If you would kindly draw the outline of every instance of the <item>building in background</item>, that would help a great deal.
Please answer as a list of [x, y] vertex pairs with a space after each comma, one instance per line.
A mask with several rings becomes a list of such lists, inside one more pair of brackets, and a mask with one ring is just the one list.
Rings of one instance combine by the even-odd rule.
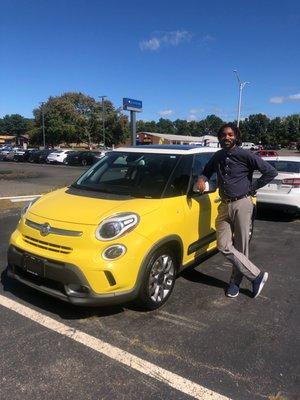
[[28, 135], [15, 136], [13, 135], [1, 135], [0, 138], [0, 146], [7, 145], [25, 147], [27, 147], [29, 140], [29, 139]]
[[[162, 144], [174, 144], [189, 145], [202, 146], [215, 147], [219, 147], [219, 143], [217, 137], [212, 135], [194, 136], [187, 136], [171, 134], [165, 134], [150, 132], [138, 132], [137, 137], [137, 145]], [[127, 146], [130, 143], [126, 143]]]

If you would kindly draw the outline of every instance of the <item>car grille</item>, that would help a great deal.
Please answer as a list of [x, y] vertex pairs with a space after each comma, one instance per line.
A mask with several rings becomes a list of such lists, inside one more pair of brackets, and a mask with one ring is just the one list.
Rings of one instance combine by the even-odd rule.
[[23, 240], [27, 243], [33, 246], [40, 248], [58, 253], [69, 254], [74, 250], [70, 247], [59, 245], [36, 239], [26, 235], [23, 235]]

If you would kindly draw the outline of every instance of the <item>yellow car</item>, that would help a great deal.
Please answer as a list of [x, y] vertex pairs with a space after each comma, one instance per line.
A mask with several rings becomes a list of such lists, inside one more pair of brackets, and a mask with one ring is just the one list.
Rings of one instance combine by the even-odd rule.
[[184, 146], [154, 146], [120, 148], [108, 153], [96, 164], [89, 169], [71, 186], [51, 192], [35, 200], [25, 207], [17, 227], [11, 237], [8, 255], [8, 275], [40, 291], [76, 305], [107, 305], [137, 300], [144, 308], [153, 309], [160, 307], [171, 296], [177, 273], [216, 249], [215, 220], [220, 199], [216, 190], [201, 194], [193, 192], [193, 183], [217, 148]]

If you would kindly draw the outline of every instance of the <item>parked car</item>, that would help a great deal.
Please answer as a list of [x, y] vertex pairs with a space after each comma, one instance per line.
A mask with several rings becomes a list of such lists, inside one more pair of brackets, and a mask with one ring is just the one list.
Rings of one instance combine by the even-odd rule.
[[76, 151], [78, 152], [69, 153], [66, 158], [65, 163], [69, 165], [81, 165], [85, 166], [87, 165], [91, 165], [98, 161], [103, 156], [101, 152], [87, 151]]
[[259, 147], [253, 143], [251, 142], [243, 142], [241, 146], [242, 148], [250, 150], [259, 150]]
[[28, 161], [32, 163], [45, 163], [48, 156], [51, 152], [56, 151], [52, 149], [44, 149], [42, 150], [32, 151], [29, 156]]
[[205, 194], [193, 192], [194, 183], [204, 166], [217, 149], [191, 146], [148, 146], [117, 149], [108, 153], [70, 186], [50, 193], [36, 199], [25, 207], [17, 227], [11, 237], [8, 253], [8, 275], [33, 288], [70, 303], [80, 305], [104, 305], [128, 302], [134, 300], [147, 309], [156, 309], [166, 302], [172, 292], [177, 274], [183, 269], [195, 263], [216, 250], [215, 221], [220, 200], [213, 176]]
[[15, 150], [11, 149], [6, 148], [6, 149], [1, 150], [0, 155], [0, 160], [5, 161], [12, 161], [14, 156], [14, 151]]
[[39, 150], [37, 149], [25, 149], [27, 150], [22, 149], [18, 151], [16, 151], [14, 157], [14, 161], [20, 162], [24, 162], [28, 161], [31, 154]]
[[272, 150], [260, 150], [254, 153], [262, 157], [271, 157], [278, 156], [280, 155], [276, 152], [278, 151]]
[[53, 163], [57, 163], [62, 164], [66, 162], [67, 156], [69, 154], [74, 153], [74, 150], [56, 150], [52, 152], [47, 156], [46, 163], [50, 164]]
[[[257, 191], [257, 204], [274, 208], [295, 214], [299, 214], [300, 210], [300, 157], [288, 157], [280, 156], [278, 157], [269, 157], [263, 158], [268, 162], [278, 171], [278, 174], [274, 180], [262, 188]], [[259, 173], [254, 176], [259, 178]]]

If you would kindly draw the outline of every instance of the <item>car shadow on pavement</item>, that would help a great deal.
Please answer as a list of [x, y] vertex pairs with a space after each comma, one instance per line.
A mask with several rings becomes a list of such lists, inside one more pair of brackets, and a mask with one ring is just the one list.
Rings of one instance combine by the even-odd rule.
[[92, 317], [103, 317], [118, 314], [124, 312], [124, 308], [120, 306], [90, 307], [76, 306], [64, 302], [39, 292], [8, 277], [5, 270], [1, 275], [1, 283], [2, 283], [4, 292], [8, 292], [28, 304], [59, 316], [63, 319], [69, 320], [86, 319]]
[[257, 209], [256, 219], [264, 221], [285, 222], [290, 222], [298, 218], [295, 214], [294, 214], [278, 210], [272, 209], [266, 207], [260, 206], [258, 206]]
[[[227, 286], [228, 288], [228, 283], [221, 280], [212, 276], [207, 275], [194, 269], [187, 269], [181, 273], [181, 277], [189, 281], [204, 284], [210, 286], [221, 288], [226, 292]], [[240, 293], [244, 294], [244, 295], [249, 297], [253, 297], [251, 291], [247, 289], [241, 288]]]

